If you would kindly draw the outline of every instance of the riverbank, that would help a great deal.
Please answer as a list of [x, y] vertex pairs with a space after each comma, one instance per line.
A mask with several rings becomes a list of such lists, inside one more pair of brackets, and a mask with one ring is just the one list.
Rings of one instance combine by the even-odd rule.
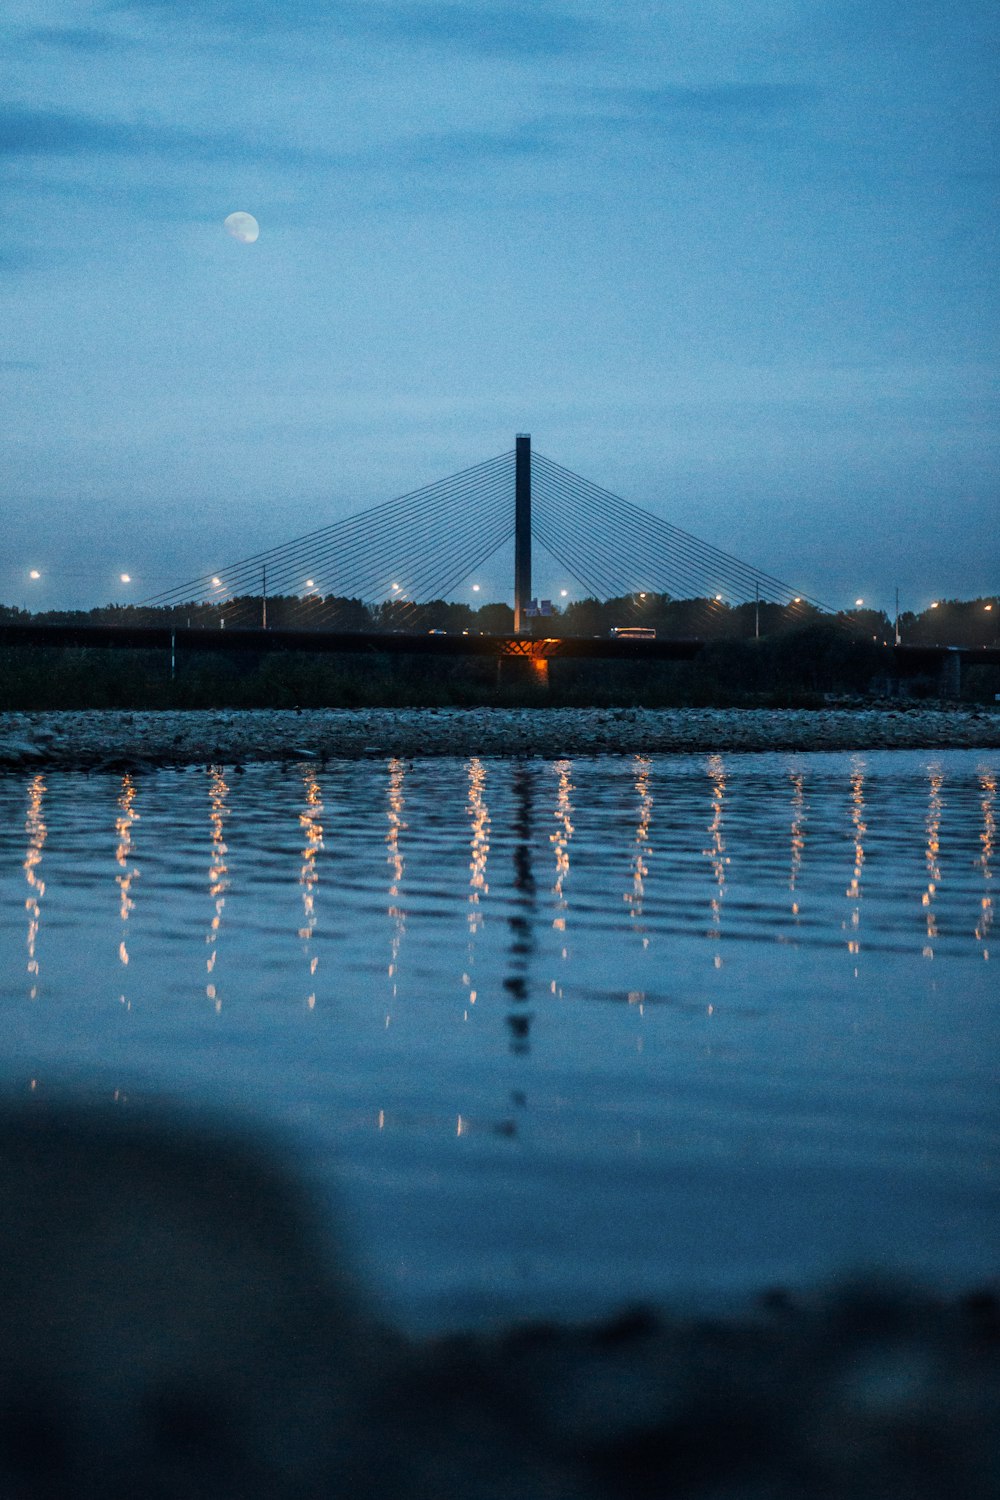
[[747, 751], [1000, 748], [1000, 711], [963, 705], [840, 703], [807, 710], [690, 708], [674, 709], [388, 709], [133, 711], [113, 710], [0, 714], [0, 769], [30, 766], [93, 770], [214, 763], [233, 764], [271, 760], [317, 760], [395, 756], [525, 756], [538, 757]]

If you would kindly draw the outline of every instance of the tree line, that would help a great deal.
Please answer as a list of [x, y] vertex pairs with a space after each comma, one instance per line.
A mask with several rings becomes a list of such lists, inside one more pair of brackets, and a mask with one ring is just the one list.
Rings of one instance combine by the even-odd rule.
[[[479, 607], [443, 600], [419, 604], [397, 599], [370, 605], [358, 598], [312, 595], [244, 595], [222, 602], [155, 605], [109, 605], [84, 611], [31, 611], [0, 605], [0, 621], [47, 624], [197, 627], [211, 629], [259, 627], [266, 620], [269, 628], [355, 632], [380, 631], [510, 634], [514, 628], [513, 610], [506, 603], [492, 602]], [[782, 636], [820, 625], [834, 625], [855, 638], [889, 645], [895, 638], [895, 625], [884, 611], [861, 607], [831, 615], [802, 599], [781, 605], [762, 600], [733, 604], [713, 597], [678, 599], [664, 593], [645, 592], [602, 600], [586, 598], [552, 606], [552, 613], [532, 621], [535, 636], [606, 636], [616, 627], [640, 625], [655, 629], [658, 636], [675, 639], [744, 640]], [[899, 616], [900, 637], [904, 644], [973, 647], [1000, 644], [1000, 600], [983, 597], [972, 600], [941, 600], [919, 613], [907, 612]]]

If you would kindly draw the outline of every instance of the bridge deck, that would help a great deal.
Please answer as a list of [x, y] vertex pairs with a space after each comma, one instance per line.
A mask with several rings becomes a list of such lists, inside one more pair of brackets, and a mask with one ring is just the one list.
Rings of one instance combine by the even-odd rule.
[[438, 657], [474, 656], [499, 657], [596, 657], [654, 659], [691, 659], [705, 644], [699, 640], [616, 640], [580, 637], [533, 639], [525, 637], [476, 634], [353, 632], [251, 628], [206, 629], [197, 627], [13, 624], [0, 624], [0, 646], [48, 646], [205, 652], [287, 652], [410, 654]]
[[[443, 658], [463, 656], [640, 660], [691, 660], [707, 645], [700, 639], [640, 639], [592, 637], [532, 638], [505, 635], [355, 632], [248, 628], [212, 629], [193, 627], [0, 623], [0, 646], [35, 646], [227, 653], [312, 652], [316, 653], [407, 654]], [[1000, 647], [964, 648], [902, 645], [884, 648], [892, 658], [891, 671], [903, 675], [938, 672], [946, 658], [957, 657], [962, 663], [1000, 665]]]

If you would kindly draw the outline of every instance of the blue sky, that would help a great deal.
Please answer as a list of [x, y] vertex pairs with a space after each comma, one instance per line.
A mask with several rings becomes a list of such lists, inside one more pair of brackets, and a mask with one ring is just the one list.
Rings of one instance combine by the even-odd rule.
[[[1, 602], [55, 606], [141, 597], [502, 452], [525, 430], [545, 455], [837, 606], [856, 598], [920, 609], [934, 597], [993, 593], [1000, 587], [997, 524], [996, 77], [998, 13], [994, 0], [646, 0], [544, 0], [507, 6], [483, 0], [154, 0], [7, 0], [0, 57], [0, 387], [3, 396]], [[221, 227], [234, 209], [257, 216], [260, 240], [242, 246]], [[541, 593], [565, 582], [541, 561], [535, 575]], [[487, 592], [512, 592], [504, 570]]]

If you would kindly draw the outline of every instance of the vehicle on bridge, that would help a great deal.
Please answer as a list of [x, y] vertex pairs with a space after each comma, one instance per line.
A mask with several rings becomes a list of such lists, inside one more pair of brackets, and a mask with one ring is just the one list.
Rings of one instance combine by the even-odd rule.
[[612, 627], [609, 633], [611, 639], [634, 640], [650, 640], [656, 638], [656, 631], [654, 627], [638, 626], [627, 626], [623, 627]]

